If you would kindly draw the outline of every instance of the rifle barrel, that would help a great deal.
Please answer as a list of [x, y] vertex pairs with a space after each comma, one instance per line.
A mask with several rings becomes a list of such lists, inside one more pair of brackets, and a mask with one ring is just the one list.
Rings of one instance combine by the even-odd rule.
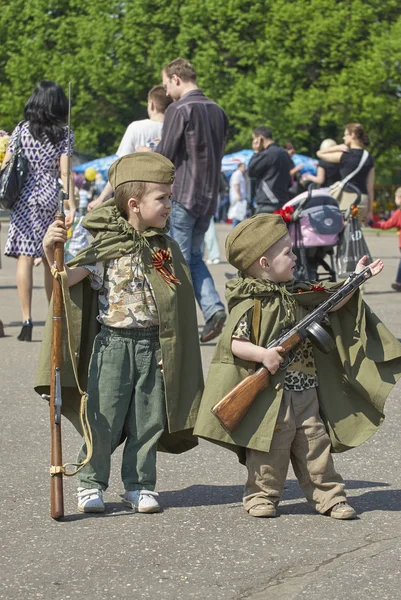
[[[62, 444], [60, 410], [61, 399], [60, 382], [62, 366], [62, 337], [63, 299], [60, 279], [53, 278], [53, 308], [52, 331], [51, 371], [50, 394], [50, 420], [51, 442], [51, 462], [52, 468], [62, 467]], [[59, 207], [55, 219], [65, 224], [64, 201], [70, 197], [71, 155], [71, 108], [72, 86], [70, 81], [68, 96], [68, 111], [67, 146], [68, 158], [67, 191], [60, 190]], [[51, 517], [55, 519], [63, 518], [64, 514], [63, 481], [62, 472], [52, 472], [50, 491]], [[64, 267], [64, 243], [56, 243], [54, 250], [55, 269], [60, 273]]]

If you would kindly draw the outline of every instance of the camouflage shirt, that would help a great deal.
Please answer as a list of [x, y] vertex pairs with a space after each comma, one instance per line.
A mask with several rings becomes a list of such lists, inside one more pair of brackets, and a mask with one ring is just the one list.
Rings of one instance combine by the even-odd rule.
[[90, 273], [91, 285], [93, 289], [98, 290], [99, 322], [106, 326], [118, 328], [143, 328], [159, 325], [159, 317], [153, 292], [150, 282], [143, 272], [141, 266], [133, 254], [127, 254], [120, 258], [111, 260], [105, 263], [100, 261], [94, 265], [84, 265]]

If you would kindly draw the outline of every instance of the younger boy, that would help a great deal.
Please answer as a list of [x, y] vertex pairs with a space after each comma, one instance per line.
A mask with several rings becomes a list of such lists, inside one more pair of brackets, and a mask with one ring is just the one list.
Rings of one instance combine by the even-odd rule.
[[[356, 295], [347, 297], [330, 316], [330, 332], [337, 342], [337, 349], [326, 355], [318, 351], [307, 339], [297, 346], [290, 365], [282, 347], [265, 348], [273, 341], [324, 300], [328, 293], [323, 287], [293, 280], [296, 259], [286, 225], [279, 215], [259, 214], [241, 223], [226, 237], [227, 260], [241, 272], [227, 283], [227, 299], [230, 316], [213, 359], [194, 434], [236, 449], [248, 471], [243, 500], [244, 508], [253, 517], [275, 517], [283, 489], [290, 460], [304, 494], [316, 511], [336, 519], [353, 519], [357, 513], [347, 504], [342, 477], [336, 472], [330, 452], [332, 444], [336, 450], [344, 450], [362, 443], [375, 431], [383, 416], [381, 411], [385, 398], [401, 372], [401, 346], [381, 324], [380, 330], [381, 340], [377, 335], [377, 320], [372, 322], [368, 308], [364, 308]], [[248, 374], [247, 369], [263, 364], [271, 374], [269, 387], [258, 396], [238, 428], [229, 435], [210, 411], [213, 405]], [[385, 359], [370, 346], [370, 351], [377, 359], [376, 364], [366, 356], [367, 335], [372, 324], [376, 339], [389, 350]], [[382, 262], [377, 260], [370, 267], [374, 276], [384, 268]], [[365, 256], [358, 264], [357, 272], [364, 269]], [[366, 335], [364, 329], [358, 330], [358, 322], [366, 323]]]
[[[193, 427], [203, 386], [194, 297], [188, 269], [177, 244], [164, 232], [171, 209], [171, 188], [174, 178], [174, 165], [160, 154], [136, 153], [119, 158], [109, 169], [109, 180], [116, 197], [86, 216], [83, 225], [97, 237], [65, 269], [69, 285], [74, 287], [89, 276], [92, 288], [98, 293], [98, 309], [96, 317], [102, 327], [95, 339], [91, 355], [87, 388], [88, 396], [88, 414], [93, 436], [93, 454], [91, 460], [78, 474], [78, 510], [82, 512], [104, 512], [103, 491], [108, 488], [111, 454], [125, 437], [121, 474], [125, 489], [124, 502], [139, 512], [153, 513], [161, 510], [155, 490], [156, 480], [156, 448], [163, 437], [163, 446], [179, 453], [178, 440], [180, 434]], [[66, 241], [66, 229], [57, 220], [49, 228], [43, 241], [48, 264], [53, 265], [55, 243]], [[88, 344], [84, 331], [86, 319], [91, 320], [95, 315], [88, 312], [88, 298], [83, 293], [81, 345]], [[86, 449], [83, 445], [78, 460], [84, 460]], [[62, 382], [66, 381], [68, 374], [62, 373]]]

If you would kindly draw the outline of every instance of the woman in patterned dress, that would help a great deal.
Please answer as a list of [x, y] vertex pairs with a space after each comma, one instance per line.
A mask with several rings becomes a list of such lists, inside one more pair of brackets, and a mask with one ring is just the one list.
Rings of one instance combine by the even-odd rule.
[[[19, 134], [21, 147], [28, 161], [28, 174], [20, 195], [13, 207], [5, 250], [5, 255], [17, 258], [17, 288], [22, 311], [23, 328], [17, 339], [24, 341], [31, 341], [33, 323], [31, 312], [33, 280], [33, 268], [35, 259], [43, 257], [42, 240], [57, 211], [60, 185], [59, 176], [67, 190], [67, 179], [70, 175], [70, 188], [73, 193], [72, 175], [68, 173], [68, 133], [66, 125], [68, 113], [68, 101], [61, 87], [53, 81], [42, 81], [36, 88], [26, 104], [24, 111], [25, 120], [16, 127], [12, 134], [9, 147], [3, 162], [3, 166], [10, 159]], [[46, 260], [44, 260], [46, 294], [49, 301], [52, 293], [52, 277]], [[72, 209], [66, 221], [68, 227], [73, 221], [75, 212], [73, 194], [71, 192]], [[70, 138], [70, 148], [72, 153], [73, 135], [71, 131]]]

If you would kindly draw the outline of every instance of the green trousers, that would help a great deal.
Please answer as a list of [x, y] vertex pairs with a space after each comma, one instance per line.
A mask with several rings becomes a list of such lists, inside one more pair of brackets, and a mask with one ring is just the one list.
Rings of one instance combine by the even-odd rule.
[[[124, 437], [126, 438], [123, 454], [121, 473], [122, 480], [126, 491], [146, 489], [154, 490], [156, 482], [156, 451], [158, 441], [164, 430], [166, 422], [166, 414], [163, 376], [158, 363], [161, 358], [158, 327], [151, 327], [144, 329], [118, 329], [103, 326], [95, 340], [89, 369], [88, 390], [88, 414], [93, 436], [93, 455], [88, 465], [78, 474], [79, 487], [107, 489], [109, 480], [111, 456]], [[85, 444], [79, 454], [78, 461], [82, 461], [86, 454]]]

